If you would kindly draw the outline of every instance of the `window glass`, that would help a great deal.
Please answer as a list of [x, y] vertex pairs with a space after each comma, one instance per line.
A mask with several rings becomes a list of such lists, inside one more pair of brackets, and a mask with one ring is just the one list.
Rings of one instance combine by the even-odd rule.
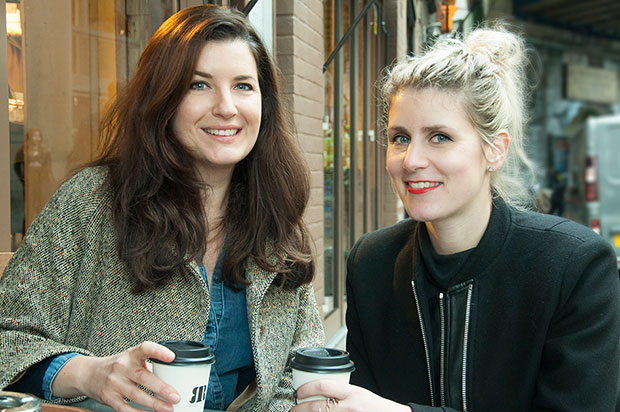
[[11, 174], [11, 213], [12, 251], [18, 247], [25, 231], [63, 180], [67, 178], [75, 168], [92, 159], [97, 150], [99, 123], [107, 105], [126, 82], [148, 40], [163, 21], [177, 10], [178, 0], [143, 1], [139, 0], [114, 1], [108, 0], [14, 0], [6, 2], [8, 65]]
[[[375, 91], [377, 82], [379, 59], [377, 51], [379, 40], [383, 39], [379, 30], [379, 7], [364, 8], [365, 3], [361, 1], [356, 2], [332, 0], [324, 2], [324, 48], [325, 58], [329, 63], [324, 74], [324, 118], [323, 122], [324, 142], [324, 270], [323, 312], [327, 320], [331, 317], [344, 319], [342, 311], [345, 307], [346, 297], [343, 285], [346, 274], [346, 263], [351, 246], [364, 233], [377, 227], [374, 219], [379, 193], [377, 189], [377, 176], [384, 171], [377, 169], [376, 124], [377, 116]], [[348, 31], [354, 21], [358, 23], [335, 54], [331, 56], [335, 48]]]
[[[335, 308], [335, 292], [337, 288], [334, 260], [335, 210], [334, 195], [335, 191], [334, 156], [335, 152], [334, 131], [334, 77], [335, 73], [334, 64], [330, 64], [324, 74], [324, 106], [323, 131], [324, 142], [323, 153], [324, 175], [324, 296], [322, 308], [324, 316], [328, 316]], [[324, 1], [324, 55], [328, 56], [334, 48], [334, 36], [333, 1]]]
[[10, 203], [12, 220], [11, 227], [13, 247], [15, 243], [19, 243], [24, 232], [24, 196], [24, 181], [25, 177], [24, 164], [24, 91], [23, 70], [22, 22], [19, 4], [13, 3], [6, 3], [7, 52], [8, 74], [9, 139], [10, 157], [12, 164], [10, 175], [10, 193], [11, 199]]

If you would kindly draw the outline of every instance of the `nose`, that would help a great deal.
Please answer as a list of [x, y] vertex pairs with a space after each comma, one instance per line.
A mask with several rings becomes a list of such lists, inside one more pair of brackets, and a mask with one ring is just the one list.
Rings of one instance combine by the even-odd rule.
[[407, 148], [404, 155], [403, 162], [403, 168], [412, 171], [418, 169], [422, 169], [427, 167], [429, 162], [423, 148], [418, 145], [414, 146], [413, 141]]
[[234, 98], [230, 91], [231, 90], [221, 89], [217, 91], [215, 98], [216, 100], [213, 107], [213, 111], [214, 115], [224, 118], [229, 118], [238, 113]]

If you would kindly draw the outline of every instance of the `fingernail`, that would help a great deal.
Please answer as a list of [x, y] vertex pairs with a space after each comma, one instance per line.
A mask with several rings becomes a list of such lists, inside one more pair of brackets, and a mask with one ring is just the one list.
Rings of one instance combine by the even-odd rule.
[[174, 393], [173, 393], [169, 395], [169, 398], [173, 404], [177, 404], [180, 400], [180, 396], [178, 394]]

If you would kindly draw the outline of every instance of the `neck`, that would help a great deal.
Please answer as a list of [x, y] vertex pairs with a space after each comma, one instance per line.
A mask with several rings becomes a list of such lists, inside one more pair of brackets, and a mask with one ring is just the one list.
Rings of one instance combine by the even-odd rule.
[[205, 189], [205, 204], [204, 204], [207, 220], [210, 226], [219, 224], [225, 215], [228, 199], [228, 191], [230, 184], [221, 186], [210, 186]]
[[436, 252], [441, 255], [453, 254], [474, 248], [477, 246], [485, 232], [489, 222], [493, 203], [489, 201], [472, 216], [463, 216], [457, 219], [453, 219], [439, 222], [425, 222], [431, 242]]
[[203, 180], [207, 185], [204, 190], [203, 200], [207, 221], [211, 227], [220, 223], [225, 215], [228, 199], [228, 194], [232, 177], [233, 167], [226, 169], [211, 169], [207, 171], [201, 171], [201, 175]]

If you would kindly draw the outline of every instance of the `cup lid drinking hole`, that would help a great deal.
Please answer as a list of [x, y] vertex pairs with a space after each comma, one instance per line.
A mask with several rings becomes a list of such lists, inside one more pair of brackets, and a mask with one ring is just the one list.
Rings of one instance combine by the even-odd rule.
[[215, 355], [212, 353], [209, 345], [205, 343], [196, 341], [178, 340], [159, 341], [158, 343], [173, 351], [176, 355], [174, 360], [170, 363], [151, 358], [151, 361], [159, 364], [182, 365], [211, 364], [215, 362]]
[[299, 348], [291, 362], [291, 367], [295, 369], [308, 372], [323, 373], [334, 373], [353, 372], [355, 368], [353, 363], [350, 359], [348, 352], [342, 350], [331, 348], [315, 347]]

